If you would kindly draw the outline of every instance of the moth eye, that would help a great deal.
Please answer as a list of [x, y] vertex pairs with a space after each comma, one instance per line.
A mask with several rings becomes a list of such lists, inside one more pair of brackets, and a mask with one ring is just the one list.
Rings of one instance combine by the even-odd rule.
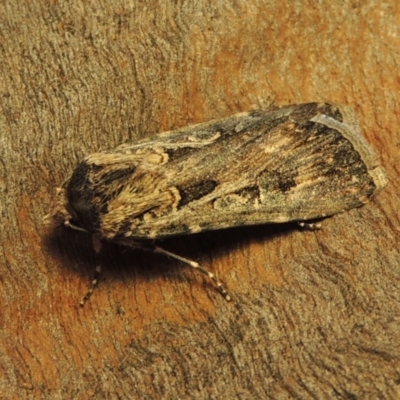
[[75, 211], [71, 205], [69, 204], [71, 203], [67, 203], [65, 206], [66, 210], [71, 217], [69, 220], [70, 221], [74, 221], [72, 220], [78, 221], [78, 217]]

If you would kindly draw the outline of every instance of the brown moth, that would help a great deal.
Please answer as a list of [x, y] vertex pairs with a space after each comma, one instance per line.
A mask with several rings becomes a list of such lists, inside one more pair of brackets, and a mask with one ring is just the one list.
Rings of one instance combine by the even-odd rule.
[[[301, 221], [301, 225], [314, 226], [303, 222], [327, 217], [365, 204], [387, 184], [386, 174], [363, 136], [350, 108], [322, 103], [308, 103], [240, 113], [223, 119], [195, 125], [149, 137], [134, 144], [122, 145], [114, 149], [91, 154], [79, 163], [69, 180], [59, 189], [55, 212], [45, 218], [58, 225], [63, 224], [92, 234], [95, 251], [100, 252], [102, 238], [124, 245], [165, 254], [182, 261], [199, 270], [213, 280], [226, 299], [231, 298], [217, 278], [195, 262], [171, 253], [144, 240], [249, 225]], [[100, 266], [98, 266], [91, 288], [82, 301], [81, 306], [89, 298], [97, 282]]]

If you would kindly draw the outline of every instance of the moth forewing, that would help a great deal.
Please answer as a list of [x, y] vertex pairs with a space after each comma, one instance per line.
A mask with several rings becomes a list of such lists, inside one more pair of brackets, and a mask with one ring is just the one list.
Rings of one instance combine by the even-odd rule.
[[75, 225], [96, 235], [122, 244], [163, 253], [176, 258], [201, 271], [214, 280], [224, 297], [230, 297], [215, 276], [195, 263], [155, 246], [142, 245], [141, 239], [153, 239], [246, 225], [312, 220], [329, 216], [363, 205], [387, 183], [386, 174], [363, 136], [350, 109], [323, 103], [307, 103], [253, 111], [156, 135], [135, 144], [119, 146], [115, 149], [89, 155], [77, 167], [65, 187], [65, 208], [62, 215], [69, 214]]

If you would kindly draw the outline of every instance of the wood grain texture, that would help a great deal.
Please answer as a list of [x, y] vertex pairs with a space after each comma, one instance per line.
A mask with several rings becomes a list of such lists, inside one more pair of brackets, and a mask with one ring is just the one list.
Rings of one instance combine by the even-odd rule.
[[[399, 206], [400, 182], [399, 85], [400, 3], [393, 1], [289, 2], [250, 1], [162, 1], [38, 2], [5, 0], [0, 5], [0, 201], [1, 229], [0, 294], [3, 306], [0, 321], [0, 391], [4, 398], [98, 399], [107, 398], [274, 398], [395, 398], [400, 396], [400, 307]], [[56, 189], [84, 155], [155, 133], [268, 105], [306, 102], [314, 100], [348, 104], [356, 110], [366, 137], [379, 154], [389, 176], [389, 186], [368, 205], [325, 221], [321, 232], [301, 232], [291, 225], [253, 227], [164, 240], [161, 246], [195, 260], [220, 276], [235, 300], [227, 304], [206, 279], [175, 262], [159, 256], [140, 253], [109, 244], [104, 249], [104, 274], [97, 291], [82, 310], [78, 304], [90, 281], [95, 263], [89, 237], [62, 229], [48, 233], [42, 223]]]

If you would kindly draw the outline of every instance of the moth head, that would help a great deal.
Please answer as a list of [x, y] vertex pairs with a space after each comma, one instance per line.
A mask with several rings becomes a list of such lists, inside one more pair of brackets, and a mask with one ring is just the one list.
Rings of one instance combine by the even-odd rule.
[[49, 228], [53, 229], [62, 225], [66, 226], [73, 229], [82, 231], [86, 232], [86, 230], [80, 227], [73, 222], [77, 220], [77, 217], [73, 209], [69, 204], [66, 195], [66, 191], [64, 187], [56, 189], [56, 194], [50, 208], [52, 211], [43, 218], [43, 223]]

